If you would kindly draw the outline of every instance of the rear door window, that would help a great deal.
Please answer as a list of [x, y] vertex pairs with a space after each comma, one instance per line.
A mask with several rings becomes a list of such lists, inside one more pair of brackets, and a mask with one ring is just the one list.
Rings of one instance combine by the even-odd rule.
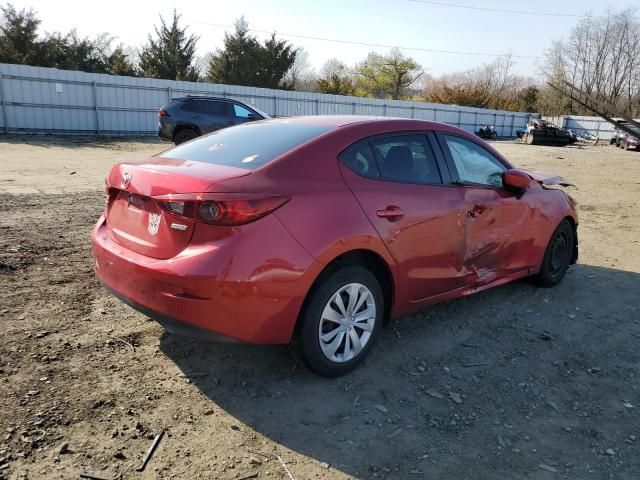
[[189, 160], [231, 166], [253, 170], [300, 145], [335, 128], [331, 126], [293, 123], [284, 121], [250, 122], [216, 131], [161, 153], [160, 156], [184, 160]]
[[229, 106], [228, 102], [214, 101], [209, 100], [201, 102], [205, 104], [205, 113], [212, 115], [227, 116], [229, 111], [228, 106]]
[[427, 140], [426, 135], [417, 134], [415, 135], [406, 135], [388, 136], [372, 139], [371, 144], [380, 169], [381, 177], [386, 180], [410, 183], [440, 184], [442, 180], [434, 154]]
[[205, 113], [205, 110], [203, 102], [199, 101], [187, 101], [182, 104], [180, 108], [181, 111], [192, 113]]

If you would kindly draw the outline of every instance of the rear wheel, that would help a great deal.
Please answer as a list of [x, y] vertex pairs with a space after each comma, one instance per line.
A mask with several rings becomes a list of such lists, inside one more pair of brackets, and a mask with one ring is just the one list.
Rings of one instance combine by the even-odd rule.
[[354, 369], [367, 355], [374, 343], [381, 327], [384, 309], [384, 299], [381, 286], [376, 277], [368, 269], [353, 265], [344, 267], [329, 274], [312, 291], [300, 318], [293, 345], [296, 352], [308, 368], [319, 375], [330, 377], [340, 376]]
[[564, 277], [572, 259], [575, 243], [575, 233], [572, 225], [567, 220], [563, 220], [561, 224], [557, 227], [550, 240], [545, 253], [540, 271], [535, 278], [537, 284], [544, 287], [551, 287], [557, 285]]
[[178, 145], [198, 137], [198, 133], [190, 128], [184, 128], [180, 130], [175, 134], [174, 141], [175, 145]]

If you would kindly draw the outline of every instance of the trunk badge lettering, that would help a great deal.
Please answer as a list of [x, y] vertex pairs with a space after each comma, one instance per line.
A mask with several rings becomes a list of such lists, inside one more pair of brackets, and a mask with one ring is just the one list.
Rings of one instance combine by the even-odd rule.
[[148, 224], [148, 230], [151, 235], [155, 235], [158, 233], [160, 221], [161, 217], [160, 214], [152, 213], [149, 215]]
[[176, 223], [173, 223], [169, 226], [173, 229], [181, 231], [185, 231], [188, 228], [187, 225], [180, 224]]
[[131, 179], [131, 174], [127, 172], [126, 172], [122, 174], [121, 183], [121, 189], [125, 189], [130, 185]]

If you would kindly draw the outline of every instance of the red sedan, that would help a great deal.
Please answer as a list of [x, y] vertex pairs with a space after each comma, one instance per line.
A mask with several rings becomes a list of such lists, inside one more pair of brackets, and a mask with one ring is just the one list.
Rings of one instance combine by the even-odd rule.
[[254, 122], [221, 130], [142, 161], [115, 165], [106, 177], [108, 204], [92, 235], [96, 274], [104, 286], [123, 301], [161, 323], [168, 331], [203, 338], [229, 339], [254, 343], [293, 343], [308, 368], [321, 375], [336, 376], [351, 370], [366, 356], [387, 320], [433, 303], [466, 295], [532, 275], [542, 287], [560, 283], [570, 265], [577, 260], [577, 215], [573, 199], [563, 191], [549, 186], [563, 181], [557, 177], [516, 169], [487, 143], [454, 126], [417, 120], [338, 116], [315, 116]]

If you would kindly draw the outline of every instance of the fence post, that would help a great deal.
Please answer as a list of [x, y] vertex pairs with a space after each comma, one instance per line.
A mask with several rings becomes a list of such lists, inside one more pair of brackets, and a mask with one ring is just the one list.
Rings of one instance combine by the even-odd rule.
[[356, 102], [353, 102], [352, 105], [352, 115], [355, 115], [356, 113]]
[[413, 104], [411, 107], [411, 117], [412, 119], [415, 118], [415, 107]]
[[273, 96], [274, 106], [274, 118], [277, 117], [278, 111], [277, 106], [278, 108], [277, 96], [275, 95]]
[[462, 112], [460, 109], [458, 112], [458, 116], [457, 127], [462, 128], [461, 124], [462, 120], [461, 121]]
[[478, 127], [478, 112], [476, 109], [475, 114], [475, 118], [473, 132], [475, 133], [477, 131]]
[[95, 114], [96, 130], [96, 135], [100, 135], [99, 116], [99, 110], [97, 98], [97, 88], [96, 81], [92, 81], [93, 90], [94, 110]]
[[8, 134], [9, 132], [8, 122], [7, 117], [6, 105], [4, 93], [3, 76], [0, 72], [0, 99], [2, 106], [3, 113], [4, 127], [5, 134]]
[[319, 115], [319, 99], [317, 98], [315, 99], [316, 107], [316, 115]]
[[167, 86], [168, 101], [171, 101], [172, 97], [172, 90], [170, 86], [168, 88]]
[[383, 106], [383, 116], [387, 117], [387, 104], [385, 101], [385, 104]]

